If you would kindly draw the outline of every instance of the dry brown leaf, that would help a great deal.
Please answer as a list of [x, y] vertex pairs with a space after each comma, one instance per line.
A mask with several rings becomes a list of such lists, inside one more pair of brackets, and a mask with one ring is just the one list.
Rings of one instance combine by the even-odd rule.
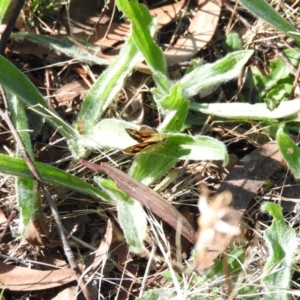
[[0, 287], [6, 289], [16, 291], [43, 290], [47, 288], [56, 287], [67, 283], [75, 280], [74, 272], [70, 269], [56, 270], [43, 271], [37, 270], [16, 266], [10, 265], [0, 262]]
[[241, 123], [231, 124], [232, 123], [228, 124], [222, 124], [222, 126], [215, 126], [212, 130], [212, 131], [217, 132], [222, 138], [225, 137], [225, 139], [231, 138], [231, 136], [237, 137], [241, 139], [248, 140], [246, 141], [255, 147], [257, 147], [262, 146], [271, 140], [270, 136], [262, 129], [260, 128], [256, 128], [254, 124], [251, 129], [247, 129], [243, 127]]
[[[16, 266], [6, 264], [0, 261], [0, 288], [3, 289], [3, 288], [16, 291], [42, 290], [59, 286], [77, 280], [73, 271], [68, 268], [64, 269], [43, 271]], [[103, 256], [108, 252], [112, 239], [112, 232], [113, 228], [112, 224], [109, 220], [108, 223], [106, 233], [97, 251], [86, 260], [84, 265], [80, 265], [81, 270], [94, 271], [99, 266], [103, 259]]]
[[77, 299], [77, 295], [78, 289], [77, 285], [70, 285], [72, 286], [68, 286], [57, 293], [57, 295], [51, 300], [60, 300], [73, 299]]
[[207, 188], [203, 183], [202, 190], [203, 190], [198, 203], [200, 213], [200, 217], [198, 219], [199, 228], [196, 246], [195, 247], [196, 270], [199, 272], [206, 268], [210, 267], [214, 262], [207, 258], [207, 253], [208, 253], [214, 250], [216, 244], [224, 249], [226, 249], [234, 236], [238, 236], [241, 233], [239, 228], [230, 224], [223, 219], [226, 214], [230, 214], [233, 209], [229, 207], [233, 197], [229, 191], [224, 191], [216, 196], [208, 203], [208, 192]]
[[153, 9], [149, 10], [151, 15], [156, 17], [157, 18], [157, 22], [158, 30], [162, 28], [163, 26], [167, 25], [175, 19], [175, 18], [179, 13], [181, 9], [182, 9], [185, 2], [186, 1], [182, 0], [169, 5], [167, 5]]
[[80, 158], [80, 162], [86, 167], [96, 172], [104, 172], [106, 173], [115, 180], [117, 187], [121, 189], [122, 191], [148, 208], [155, 214], [167, 223], [176, 230], [180, 230], [181, 234], [188, 239], [191, 243], [195, 244], [195, 233], [193, 228], [185, 218], [171, 205], [151, 189], [140, 182], [139, 182], [123, 172], [115, 168], [107, 163], [102, 163], [98, 165], [91, 163]]
[[189, 32], [187, 36], [183, 38], [178, 39], [174, 45], [166, 51], [164, 52], [168, 65], [173, 65], [177, 63], [190, 60], [193, 56], [203, 48], [211, 39], [216, 29], [221, 11], [222, 4], [222, 0], [198, 0], [198, 10], [193, 18], [189, 27]]
[[[173, 45], [164, 52], [168, 65], [173, 65], [190, 59], [205, 46], [211, 39], [217, 26], [221, 10], [222, 2], [221, 0], [213, 0], [209, 1], [205, 0], [198, 0], [198, 10], [193, 18], [189, 27], [189, 32], [186, 37], [180, 38], [176, 41], [175, 45]], [[123, 42], [129, 30], [130, 25], [128, 22], [121, 24], [113, 24], [96, 29], [96, 33], [91, 40], [93, 44], [100, 46], [102, 50], [113, 47], [118, 42]], [[157, 17], [158, 30], [162, 28], [163, 26], [168, 24], [176, 18], [182, 8], [184, 1], [180, 1], [180, 2], [150, 10], [150, 14]]]
[[[91, 43], [97, 46], [100, 46], [102, 51], [105, 51], [106, 49], [110, 49], [115, 51], [115, 44], [122, 42], [122, 43], [125, 42], [126, 38], [128, 35], [129, 30], [130, 26], [129, 22], [126, 22], [121, 24], [115, 23], [109, 24], [105, 26], [99, 27], [96, 28], [95, 33], [90, 39]], [[109, 52], [106, 53], [109, 54]]]
[[4, 213], [3, 212], [1, 208], [0, 209], [0, 224], [6, 223], [7, 222], [7, 218], [6, 218]]
[[[99, 26], [95, 28], [95, 33], [90, 40], [93, 44], [101, 47], [102, 51], [106, 49], [110, 49], [114, 48], [116, 43], [124, 42], [128, 34], [130, 28], [130, 24], [127, 20], [127, 22], [120, 24], [116, 23], [108, 24], [104, 26]], [[174, 19], [179, 12], [185, 2], [182, 0], [178, 2], [170, 5], [157, 8], [150, 10], [150, 14], [157, 17], [158, 29], [169, 23]]]
[[67, 105], [68, 105], [70, 101], [74, 99], [76, 97], [83, 94], [84, 96], [87, 92], [89, 87], [88, 86], [85, 82], [84, 80], [77, 80], [70, 83], [66, 84], [57, 90], [53, 96], [55, 96], [58, 104], [58, 106]]
[[43, 251], [43, 250], [38, 252], [35, 259], [37, 262], [41, 263], [40, 268], [40, 270], [47, 270], [50, 268], [47, 266], [52, 265], [60, 269], [65, 268], [67, 264], [65, 260], [62, 256], [59, 248], [57, 247], [55, 248], [47, 249], [47, 251]]
[[40, 224], [36, 224], [30, 219], [29, 223], [26, 228], [23, 234], [24, 237], [29, 244], [37, 246], [42, 246], [51, 247], [49, 248], [60, 246], [62, 245], [60, 241], [52, 240], [48, 239], [49, 234], [48, 229], [46, 223], [41, 225]]

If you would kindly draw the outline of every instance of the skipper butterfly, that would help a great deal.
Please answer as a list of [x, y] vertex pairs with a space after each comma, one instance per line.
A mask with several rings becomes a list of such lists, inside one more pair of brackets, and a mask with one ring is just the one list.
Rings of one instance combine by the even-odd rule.
[[142, 131], [126, 128], [125, 127], [126, 132], [134, 139], [139, 143], [137, 144], [124, 149], [122, 153], [131, 154], [137, 154], [141, 152], [146, 152], [155, 148], [161, 144], [162, 142], [166, 140], [167, 136], [167, 134], [154, 132], [152, 131]]

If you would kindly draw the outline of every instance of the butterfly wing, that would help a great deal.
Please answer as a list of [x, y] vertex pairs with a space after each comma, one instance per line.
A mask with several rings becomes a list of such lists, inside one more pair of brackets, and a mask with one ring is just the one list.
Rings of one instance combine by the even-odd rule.
[[141, 143], [150, 138], [154, 135], [154, 132], [144, 131], [140, 131], [132, 129], [126, 128], [125, 129], [126, 131], [132, 138], [140, 143]]
[[157, 144], [165, 140], [166, 139], [166, 135], [160, 134], [156, 132], [146, 131], [140, 131], [132, 129], [126, 128], [125, 127], [126, 132], [134, 139], [139, 143], [137, 144], [124, 149], [122, 153], [131, 154], [136, 154], [141, 152], [145, 150], [149, 146]]
[[145, 149], [149, 146], [158, 143], [156, 142], [144, 142], [137, 144], [129, 147], [122, 150], [123, 153], [128, 154], [135, 154], [139, 153]]

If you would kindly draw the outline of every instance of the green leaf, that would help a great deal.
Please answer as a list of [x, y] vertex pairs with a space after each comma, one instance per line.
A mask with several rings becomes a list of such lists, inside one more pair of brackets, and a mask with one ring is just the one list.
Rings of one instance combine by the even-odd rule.
[[181, 129], [186, 119], [188, 112], [189, 107], [189, 103], [182, 95], [182, 91], [181, 84], [179, 83], [171, 87], [168, 95], [161, 99], [157, 99], [156, 102], [162, 109], [164, 113], [164, 120], [157, 129], [160, 132], [169, 132], [167, 131], [175, 132], [179, 132]]
[[[235, 248], [237, 249], [232, 249], [228, 255], [226, 255], [227, 259], [227, 263], [229, 268], [229, 274], [233, 275], [232, 279], [234, 279], [234, 274], [239, 274], [243, 266], [243, 264], [245, 260], [245, 252], [243, 249]], [[206, 275], [206, 280], [210, 280], [218, 274], [222, 274], [224, 271], [224, 262], [222, 258], [214, 260], [216, 261], [213, 267], [213, 271]]]
[[284, 99], [286, 99], [290, 94], [292, 90], [292, 83], [288, 80], [283, 80], [279, 82], [278, 83], [278, 84], [266, 93], [264, 100], [264, 101], [269, 109], [272, 110], [276, 109]]
[[0, 55], [0, 63], [1, 67], [0, 72], [0, 82], [4, 87], [8, 91], [12, 94], [16, 95], [18, 99], [22, 101], [26, 105], [30, 106], [31, 109], [37, 112], [44, 117], [47, 121], [55, 130], [57, 129], [62, 135], [68, 139], [72, 138], [78, 134], [73, 128], [63, 121], [57, 113], [53, 109], [49, 109], [47, 104], [42, 96], [35, 86], [32, 83], [25, 75], [6, 59]]
[[126, 242], [130, 245], [130, 250], [136, 253], [140, 253], [144, 250], [143, 241], [146, 236], [147, 224], [146, 215], [141, 204], [137, 201], [134, 200], [124, 193], [117, 188], [115, 182], [110, 180], [103, 179], [98, 177], [94, 177], [94, 181], [111, 197], [116, 204], [120, 225], [123, 230], [125, 236]]
[[111, 119], [103, 119], [97, 124], [93, 127], [90, 133], [85, 135], [82, 140], [79, 140], [78, 143], [83, 143], [81, 144], [92, 149], [106, 148], [117, 149], [121, 150], [127, 147], [132, 146], [135, 142], [128, 134], [125, 130], [125, 128], [129, 128], [137, 130], [139, 129], [139, 126], [133, 124], [122, 120], [110, 118]]
[[[226, 148], [222, 142], [207, 136], [189, 136], [185, 134], [174, 133], [168, 132], [166, 140], [151, 147], [148, 152], [140, 153], [134, 161], [130, 173], [131, 176], [147, 185], [157, 180], [167, 172], [171, 168], [172, 168], [179, 159], [210, 160], [223, 160], [226, 166], [228, 159]], [[125, 128], [138, 129], [138, 126], [133, 126], [133, 124], [124, 121], [113, 119], [104, 119], [96, 125], [92, 134], [85, 136], [85, 145], [94, 149], [107, 147], [115, 149], [123, 149], [137, 143], [126, 133]]]
[[[37, 224], [37, 219], [39, 224], [43, 224], [43, 227], [46, 227], [46, 221], [42, 210], [40, 194], [38, 188], [36, 181], [30, 179], [26, 179], [17, 177], [15, 181], [15, 190], [17, 202], [20, 209], [20, 218], [19, 223], [18, 230], [17, 234], [22, 234], [31, 220]], [[7, 98], [7, 102], [9, 110], [11, 114], [11, 119], [14, 124], [16, 129], [18, 132], [28, 154], [32, 161], [34, 159], [34, 155], [32, 149], [31, 141], [28, 128], [27, 119], [23, 103], [19, 101], [14, 95], [9, 92], [6, 92]], [[21, 155], [18, 145], [16, 145], [16, 154], [19, 158]]]
[[[11, 119], [20, 137], [31, 160], [34, 160], [34, 153], [33, 155], [31, 140], [30, 135], [30, 131], [28, 127], [28, 121], [23, 103], [19, 101], [18, 101], [17, 97], [9, 92], [6, 92], [8, 108], [11, 115]], [[20, 150], [16, 144], [16, 151], [18, 156], [20, 156]]]
[[226, 148], [222, 142], [207, 136], [190, 136], [183, 134], [172, 134], [170, 133], [165, 141], [160, 145], [150, 152], [140, 153], [134, 161], [130, 169], [129, 174], [137, 180], [142, 182], [146, 185], [151, 184], [157, 180], [173, 167], [179, 159], [204, 160], [222, 160], [226, 166], [228, 160], [228, 156]]
[[224, 118], [227, 118], [239, 120], [255, 120], [278, 119], [283, 118], [290, 117], [297, 114], [300, 110], [300, 99], [293, 99], [295, 100], [286, 101], [282, 102], [277, 108], [272, 111], [270, 111], [265, 103], [252, 104], [244, 103], [215, 103], [209, 104], [205, 103], [201, 104], [195, 103], [191, 103], [190, 108], [192, 110]]
[[226, 39], [223, 45], [223, 46], [227, 52], [231, 52], [236, 51], [243, 50], [242, 42], [240, 37], [238, 33], [236, 32], [229, 32], [226, 37]]
[[252, 49], [245, 51], [240, 51], [232, 52], [222, 59], [212, 64], [207, 64], [198, 67], [186, 75], [178, 81], [182, 84], [183, 96], [185, 99], [189, 99], [194, 96], [200, 93], [202, 97], [208, 95], [217, 87], [221, 84], [238, 77], [242, 69], [249, 59], [253, 53]]
[[272, 225], [263, 233], [269, 250], [269, 256], [263, 272], [263, 278], [262, 282], [266, 290], [265, 299], [281, 299], [279, 300], [289, 299], [287, 291], [290, 287], [290, 283], [292, 268], [292, 262], [294, 253], [298, 247], [298, 245], [295, 230], [286, 225], [282, 213], [282, 207], [274, 203], [264, 203], [262, 206], [262, 211], [271, 214], [273, 218]]
[[83, 103], [77, 119], [84, 124], [82, 129], [85, 134], [89, 134], [93, 129], [93, 128], [100, 119], [105, 111], [112, 102], [123, 87], [126, 77], [131, 73], [133, 69], [142, 59], [142, 57], [132, 40], [132, 37], [129, 37], [115, 61], [113, 61], [109, 67], [103, 72], [89, 91]]
[[[145, 157], [151, 154], [152, 159], [161, 161], [161, 164], [169, 165], [168, 161], [174, 163], [180, 159], [207, 160], [223, 160], [225, 165], [227, 162], [227, 152], [223, 143], [210, 137], [204, 136], [190, 136], [183, 134], [168, 132], [166, 132], [167, 138], [165, 141], [152, 145], [146, 153], [141, 153], [137, 158], [141, 167], [143, 163], [140, 157]], [[87, 147], [94, 149], [105, 148], [118, 149], [120, 150], [138, 143], [138, 142], [132, 139], [125, 130], [125, 128], [139, 129], [139, 127], [125, 121], [114, 119], [103, 119], [94, 128], [91, 134], [85, 136], [82, 142]], [[146, 159], [145, 163], [148, 167], [148, 159]], [[155, 166], [151, 163], [149, 164], [153, 166]]]
[[170, 87], [170, 84], [167, 79], [167, 68], [165, 59], [162, 51], [158, 45], [153, 42], [152, 36], [155, 31], [155, 26], [152, 18], [148, 10], [145, 5], [139, 4], [137, 0], [125, 1], [121, 0], [117, 0], [116, 2], [119, 9], [123, 11], [124, 15], [129, 19], [131, 23], [132, 35], [133, 40], [139, 50], [143, 55], [153, 74], [153, 78], [162, 94], [167, 93]]
[[[106, 201], [109, 201], [109, 197], [105, 193], [101, 191], [97, 188], [74, 176], [67, 173], [55, 167], [36, 162], [34, 164], [44, 181], [48, 182], [48, 183], [64, 187], [92, 197]], [[34, 179], [34, 177], [23, 159], [18, 158], [14, 158], [7, 155], [0, 154], [0, 166], [1, 172], [15, 176], [27, 179]]]
[[5, 24], [7, 23], [13, 9], [14, 8], [17, 1], [7, 0], [2, 0], [0, 3], [0, 24]]
[[[247, 99], [247, 95], [251, 94], [251, 101], [255, 102], [263, 102], [267, 103], [269, 109], [272, 110], [276, 108], [283, 100], [289, 96], [292, 89], [294, 78], [290, 73], [290, 69], [285, 62], [281, 59], [277, 58], [270, 63], [270, 69], [269, 74], [265, 75], [261, 73], [261, 72], [256, 66], [252, 66], [247, 74], [247, 79], [242, 92]], [[290, 62], [290, 63], [296, 67], [298, 64], [300, 56], [300, 49], [287, 49], [282, 52]]]
[[[132, 165], [129, 171], [129, 175], [148, 186], [155, 182], [163, 176], [176, 164], [177, 160], [176, 158], [173, 158], [165, 153], [163, 156], [163, 150], [159, 148], [149, 153], [142, 153], [137, 156]], [[158, 155], [159, 152], [162, 155]]]
[[284, 131], [282, 128], [279, 128], [277, 132], [276, 139], [278, 143], [278, 145], [284, 159], [287, 163], [292, 172], [296, 179], [300, 179], [300, 150], [298, 146], [294, 143]]
[[[38, 219], [44, 219], [44, 215], [42, 209], [42, 204], [39, 191], [37, 184], [34, 180], [30, 179], [25, 179], [16, 177], [15, 184], [16, 197], [18, 205], [20, 209], [20, 218], [17, 232], [14, 232], [18, 235], [22, 235], [24, 231], [28, 225], [31, 219], [33, 220]], [[44, 220], [45, 224], [47, 222]]]
[[17, 32], [19, 33], [12, 33], [11, 38], [18, 40], [27, 40], [55, 51], [76, 59], [81, 62], [84, 62], [89, 64], [108, 65], [110, 64], [110, 61], [94, 54], [100, 51], [99, 47], [96, 47], [91, 44], [89, 44], [84, 41], [79, 40], [80, 43], [83, 44], [83, 47], [80, 47], [67, 37], [61, 38], [50, 36], [43, 35], [39, 34], [39, 35], [31, 33]]

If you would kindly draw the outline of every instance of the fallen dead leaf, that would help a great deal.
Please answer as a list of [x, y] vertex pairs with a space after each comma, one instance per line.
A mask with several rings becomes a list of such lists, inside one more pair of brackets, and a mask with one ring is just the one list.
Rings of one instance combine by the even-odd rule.
[[51, 300], [60, 300], [73, 299], [77, 299], [77, 295], [78, 289], [77, 285], [72, 285], [63, 289], [57, 293], [57, 295]]
[[32, 245], [50, 247], [50, 248], [60, 246], [62, 245], [60, 241], [56, 240], [52, 240], [48, 239], [49, 232], [47, 227], [42, 228], [44, 227], [34, 224], [34, 223], [31, 218], [23, 234], [23, 235], [27, 242]]
[[[95, 34], [89, 38], [93, 44], [101, 47], [102, 51], [105, 51], [105, 49], [112, 49], [115, 53], [115, 47], [117, 43], [124, 42], [127, 36], [130, 29], [130, 24], [127, 20], [127, 22], [121, 24], [115, 23], [108, 24], [103, 26], [99, 26], [95, 28]], [[170, 23], [178, 14], [183, 7], [184, 1], [182, 0], [173, 4], [160, 7], [150, 10], [150, 14], [157, 17], [158, 30], [164, 26]], [[111, 54], [108, 51], [107, 54]]]
[[232, 137], [237, 137], [245, 140], [249, 143], [255, 147], [258, 147], [263, 145], [270, 141], [270, 137], [263, 131], [263, 129], [253, 127], [250, 129], [244, 129], [241, 123], [231, 124], [232, 123], [229, 124], [223, 124], [222, 126], [218, 126], [218, 125], [213, 128], [212, 127], [212, 131], [217, 132], [222, 138], [227, 139]]
[[197, 54], [200, 50], [206, 46], [211, 39], [216, 29], [221, 11], [222, 4], [222, 0], [198, 0], [198, 10], [191, 21], [188, 30], [188, 34], [184, 37], [178, 39], [174, 45], [164, 52], [168, 65], [172, 65], [189, 60]]
[[[44, 271], [32, 269], [11, 265], [6, 264], [0, 261], [0, 289], [7, 289], [15, 291], [42, 290], [50, 288], [57, 287], [76, 280], [76, 277], [74, 273], [70, 268], [55, 270], [50, 270]], [[110, 221], [108, 222], [106, 233], [97, 251], [87, 258], [84, 265], [79, 265], [80, 268], [86, 272], [93, 271], [99, 266], [103, 259], [103, 255], [107, 253], [112, 240], [112, 225]]]
[[[75, 98], [76, 97], [82, 95], [85, 95], [87, 92], [89, 87], [88, 86], [85, 82], [84, 80], [77, 80], [70, 83], [66, 84], [57, 90], [54, 95], [56, 98], [59, 107], [60, 106], [65, 105], [69, 105], [69, 102]], [[83, 96], [81, 97], [84, 98]]]
[[45, 271], [35, 270], [17, 266], [10, 265], [0, 262], [0, 287], [6, 289], [17, 291], [42, 290], [47, 288], [56, 287], [69, 282], [75, 280], [75, 277], [71, 269], [55, 270]]
[[148, 208], [155, 214], [167, 223], [176, 230], [180, 227], [181, 234], [188, 239], [191, 243], [195, 244], [195, 233], [193, 228], [185, 218], [171, 205], [151, 189], [143, 184], [132, 178], [128, 175], [107, 163], [102, 163], [98, 165], [91, 163], [83, 159], [80, 159], [81, 164], [90, 169], [96, 172], [104, 172], [114, 179], [118, 188], [119, 188], [128, 195], [139, 202], [144, 205]]

